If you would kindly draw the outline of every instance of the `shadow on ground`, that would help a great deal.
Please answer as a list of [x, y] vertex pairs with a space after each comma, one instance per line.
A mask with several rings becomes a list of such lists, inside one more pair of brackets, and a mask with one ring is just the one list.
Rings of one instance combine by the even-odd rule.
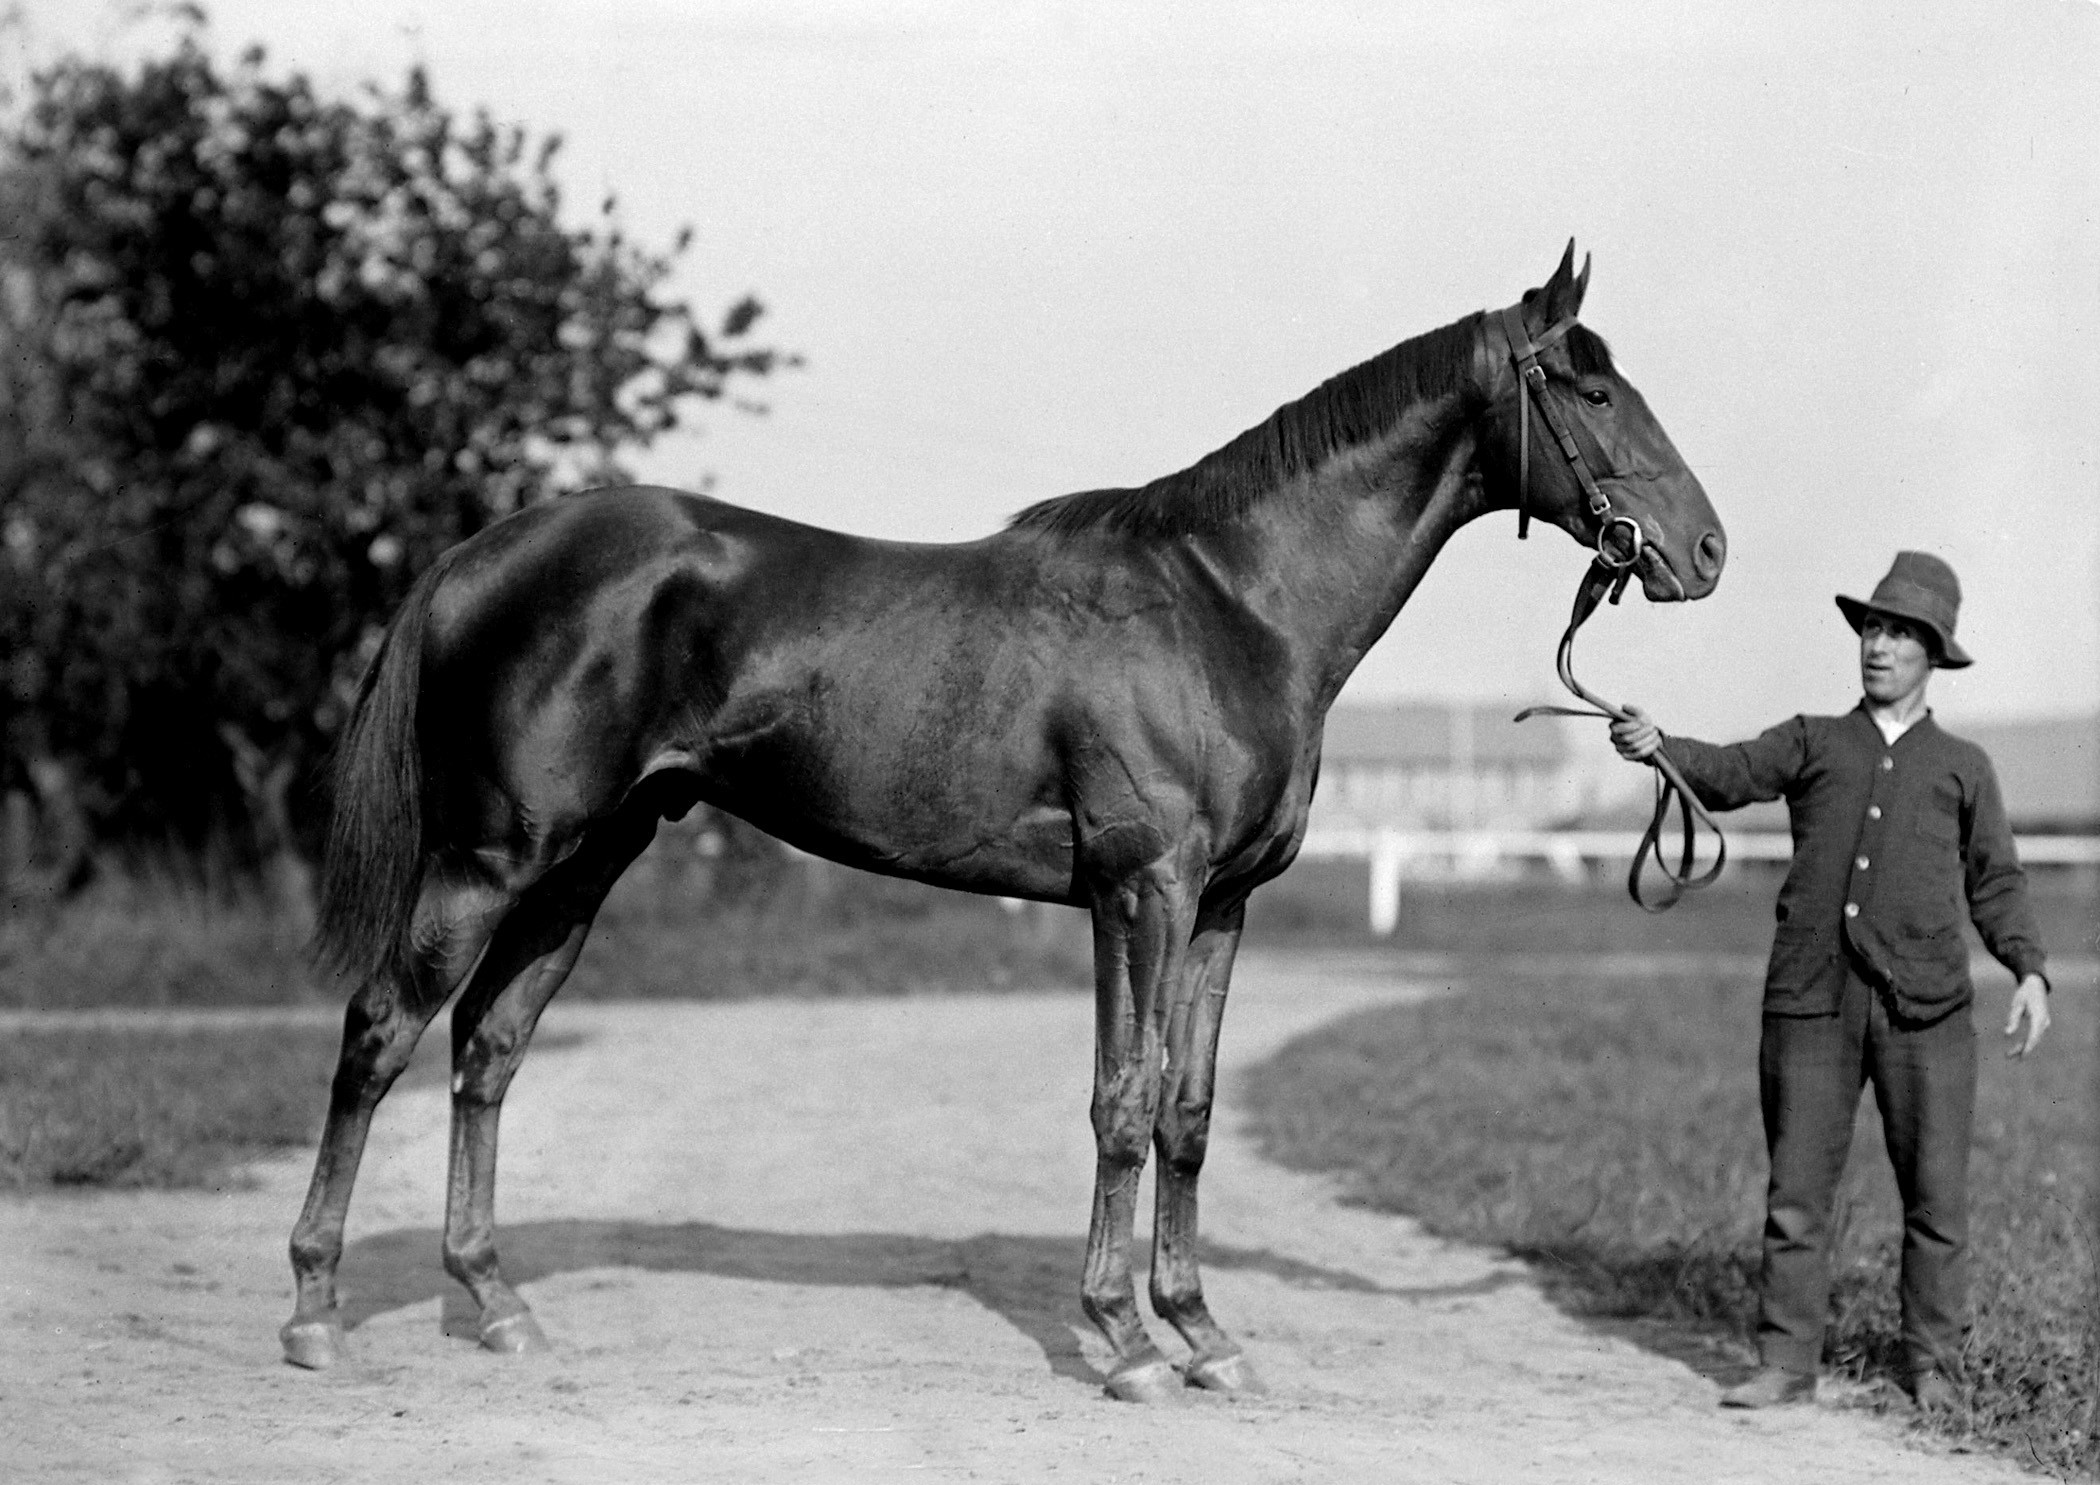
[[1745, 1315], [1754, 1308], [1755, 1257], [1708, 1249], [1631, 1254], [1623, 1249], [1604, 1250], [1577, 1237], [1515, 1248], [1513, 1255], [1529, 1265], [1547, 1300], [1575, 1322], [1598, 1333], [1615, 1336], [1674, 1361], [1724, 1387], [1740, 1382], [1757, 1370], [1755, 1352], [1741, 1337], [1741, 1327], [1718, 1317], [1657, 1313], [1658, 1297], [1673, 1292], [1709, 1295], [1732, 1294]]
[[[1053, 1374], [1088, 1382], [1100, 1380], [1083, 1356], [1076, 1336], [1087, 1325], [1077, 1299], [1085, 1243], [1075, 1238], [987, 1233], [959, 1240], [890, 1233], [799, 1234], [732, 1228], [706, 1223], [659, 1224], [572, 1219], [507, 1225], [502, 1232], [503, 1271], [512, 1284], [530, 1283], [557, 1274], [608, 1268], [691, 1273], [795, 1285], [888, 1288], [935, 1286], [962, 1290], [1039, 1346]], [[376, 1234], [349, 1245], [340, 1270], [345, 1325], [351, 1329], [380, 1314], [440, 1298], [448, 1333], [474, 1333], [466, 1293], [442, 1270], [438, 1229], [417, 1227]], [[1483, 1293], [1523, 1279], [1505, 1270], [1465, 1284], [1387, 1287], [1350, 1272], [1312, 1264], [1270, 1251], [1204, 1243], [1203, 1262], [1212, 1269], [1254, 1271], [1304, 1289], [1341, 1290], [1405, 1300], [1429, 1300]]]

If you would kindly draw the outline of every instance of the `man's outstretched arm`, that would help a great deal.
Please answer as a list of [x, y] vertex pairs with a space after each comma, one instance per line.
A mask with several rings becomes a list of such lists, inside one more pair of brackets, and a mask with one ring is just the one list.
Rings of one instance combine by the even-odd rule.
[[1717, 745], [1665, 734], [1640, 707], [1626, 706], [1627, 717], [1611, 722], [1611, 739], [1623, 758], [1644, 763], [1660, 749], [1677, 765], [1703, 804], [1711, 809], [1733, 809], [1749, 803], [1779, 799], [1806, 766], [1808, 742], [1805, 719], [1796, 716], [1745, 742]]

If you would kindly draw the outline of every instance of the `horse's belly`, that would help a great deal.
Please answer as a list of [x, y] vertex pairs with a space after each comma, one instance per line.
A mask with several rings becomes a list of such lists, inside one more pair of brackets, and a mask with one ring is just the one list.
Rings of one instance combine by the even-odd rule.
[[701, 797], [803, 850], [859, 868], [969, 891], [1060, 901], [1071, 898], [1074, 827], [1068, 810], [1033, 797], [1035, 792], [1009, 770], [953, 768], [936, 784], [916, 768], [890, 767], [864, 752], [815, 749], [776, 737], [772, 745], [712, 760], [702, 778]]

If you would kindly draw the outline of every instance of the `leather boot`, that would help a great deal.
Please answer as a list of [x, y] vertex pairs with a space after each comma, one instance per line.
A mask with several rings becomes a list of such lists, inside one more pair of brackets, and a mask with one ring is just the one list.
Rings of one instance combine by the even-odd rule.
[[1749, 1379], [1721, 1394], [1720, 1405], [1727, 1408], [1756, 1409], [1813, 1401], [1817, 1379], [1813, 1373], [1793, 1372], [1777, 1366], [1764, 1366]]

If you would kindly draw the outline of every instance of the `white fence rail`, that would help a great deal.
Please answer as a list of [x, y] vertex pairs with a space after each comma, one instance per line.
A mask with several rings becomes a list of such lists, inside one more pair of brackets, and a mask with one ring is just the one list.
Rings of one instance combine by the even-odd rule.
[[[1542, 861], [1564, 880], [1580, 883], [1593, 863], [1630, 862], [1640, 840], [1639, 832], [1490, 830], [1453, 832], [1331, 827], [1310, 831], [1301, 849], [1301, 857], [1367, 860], [1369, 864], [1368, 912], [1370, 928], [1383, 936], [1397, 926], [1401, 885], [1408, 863], [1418, 861], [1446, 865], [1459, 875], [1486, 875], [1505, 862]], [[2100, 866], [2100, 836], [2020, 836], [2016, 843], [2023, 864], [2037, 866]], [[1781, 832], [1729, 834], [1727, 848], [1731, 861], [1785, 861], [1791, 858], [1791, 838]], [[1673, 862], [1677, 848], [1673, 831], [1665, 848]], [[1701, 849], [1710, 861], [1711, 840], [1702, 834]]]

